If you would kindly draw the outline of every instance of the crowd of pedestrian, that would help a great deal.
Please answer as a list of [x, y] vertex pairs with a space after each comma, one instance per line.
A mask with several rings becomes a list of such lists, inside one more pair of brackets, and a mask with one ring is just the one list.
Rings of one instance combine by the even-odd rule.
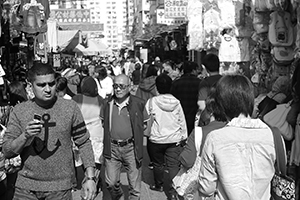
[[[142, 168], [143, 154], [148, 153], [150, 159], [149, 168], [153, 170], [153, 184], [148, 187], [153, 191], [164, 192], [165, 181], [170, 183], [167, 195], [169, 200], [187, 199], [184, 195], [180, 196], [172, 183], [180, 170], [192, 168], [197, 157], [201, 158], [201, 164], [199, 169], [197, 190], [188, 199], [257, 199], [270, 200], [271, 181], [275, 173], [276, 156], [272, 130], [262, 116], [276, 108], [276, 105], [289, 102], [292, 108], [286, 120], [292, 126], [295, 136], [299, 121], [297, 118], [300, 111], [299, 94], [300, 72], [298, 64], [292, 77], [278, 77], [267, 94], [257, 94], [255, 87], [248, 77], [241, 74], [219, 75], [220, 61], [216, 54], [207, 54], [202, 60], [201, 66], [191, 61], [175, 63], [171, 60], [162, 61], [157, 57], [153, 63], [143, 63], [137, 58], [131, 56], [126, 59], [87, 59], [77, 65], [72, 66], [73, 61], [64, 62], [65, 66], [55, 69], [50, 65], [36, 62], [28, 71], [26, 82], [5, 82], [7, 92], [1, 92], [8, 96], [6, 102], [1, 102], [0, 123], [0, 199], [72, 199], [72, 192], [77, 183], [76, 168], [83, 167], [85, 177], [81, 183], [82, 199], [93, 200], [106, 185], [112, 200], [124, 198], [120, 177], [123, 168], [127, 174], [130, 200], [141, 199]], [[291, 141], [286, 141], [286, 154], [288, 159], [292, 148]], [[297, 167], [293, 175], [298, 186], [299, 175]], [[147, 151], [143, 153], [144, 137], [147, 138]], [[100, 173], [103, 168], [106, 179], [101, 180]], [[196, 134], [201, 134], [201, 141], [196, 141]], [[197, 132], [196, 127], [201, 127], [201, 133]], [[294, 141], [300, 137], [293, 136]], [[144, 135], [146, 129], [148, 134]]]

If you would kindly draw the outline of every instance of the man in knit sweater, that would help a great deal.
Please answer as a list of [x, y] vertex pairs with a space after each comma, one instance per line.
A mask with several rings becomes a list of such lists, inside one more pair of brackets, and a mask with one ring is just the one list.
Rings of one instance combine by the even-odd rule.
[[79, 108], [75, 102], [56, 97], [55, 92], [56, 87], [55, 74], [53, 69], [50, 65], [39, 63], [35, 63], [28, 73], [28, 78], [35, 96], [33, 100], [21, 103], [16, 106], [11, 113], [6, 132], [4, 136], [3, 152], [6, 158], [10, 158], [19, 155], [21, 155], [23, 168], [19, 171], [15, 186], [14, 199], [43, 199], [54, 200], [58, 199], [71, 200], [72, 198], [71, 190], [73, 186], [75, 175], [74, 162], [72, 152], [72, 139], [79, 149], [85, 169], [86, 178], [83, 184], [83, 198], [89, 200], [95, 199], [96, 186], [94, 180], [94, 161], [93, 152], [89, 135]]

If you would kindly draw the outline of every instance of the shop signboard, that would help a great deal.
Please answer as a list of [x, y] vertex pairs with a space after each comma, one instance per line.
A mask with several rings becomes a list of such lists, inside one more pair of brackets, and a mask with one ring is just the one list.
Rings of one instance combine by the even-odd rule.
[[91, 21], [90, 17], [91, 19], [90, 9], [52, 9], [50, 13], [50, 18], [55, 19], [60, 23], [90, 23]]
[[187, 10], [188, 0], [165, 0], [164, 5], [165, 14], [165, 18], [185, 18], [187, 13]]
[[174, 25], [178, 25], [182, 24], [186, 22], [186, 19], [184, 17], [172, 18], [166, 18], [165, 15], [165, 9], [157, 9], [156, 13], [157, 15], [157, 23], [159, 24]]

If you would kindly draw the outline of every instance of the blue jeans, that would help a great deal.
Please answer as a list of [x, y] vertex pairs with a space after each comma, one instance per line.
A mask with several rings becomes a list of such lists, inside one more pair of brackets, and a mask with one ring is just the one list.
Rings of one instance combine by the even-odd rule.
[[[164, 177], [164, 164], [166, 164], [166, 166], [169, 172], [167, 177], [171, 180], [167, 182], [172, 183], [172, 179], [176, 176], [180, 169], [180, 165], [179, 156], [183, 149], [182, 145], [181, 144], [171, 143], [162, 144], [154, 143], [149, 140], [148, 147], [148, 151], [150, 159], [151, 161], [152, 159], [154, 170], [153, 168], [154, 177], [154, 181], [156, 186], [161, 187], [164, 185], [165, 178]], [[170, 194], [176, 194], [176, 192], [174, 188], [170, 185], [169, 195]]]
[[134, 150], [134, 144], [130, 143], [125, 146], [121, 147], [115, 144], [111, 144], [111, 159], [105, 158], [105, 179], [107, 186], [107, 188], [110, 193], [112, 200], [118, 200], [123, 196], [123, 192], [121, 186], [120, 180], [120, 176], [122, 165], [126, 169], [129, 186], [129, 200], [140, 200], [141, 184], [141, 167], [137, 168]]
[[15, 188], [15, 192], [14, 195], [13, 200], [57, 200], [61, 199], [66, 200], [72, 200], [72, 196], [71, 189], [70, 190], [60, 191], [32, 191], [24, 189], [19, 188]]

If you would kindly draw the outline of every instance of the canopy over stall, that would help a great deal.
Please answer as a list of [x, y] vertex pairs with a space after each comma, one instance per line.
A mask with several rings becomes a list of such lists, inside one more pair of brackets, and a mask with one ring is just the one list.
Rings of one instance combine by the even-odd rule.
[[73, 49], [79, 44], [80, 32], [79, 30], [66, 30], [64, 31], [58, 31], [57, 44], [61, 52], [72, 53]]
[[86, 49], [83, 45], [79, 44], [74, 48], [73, 52], [77, 53], [79, 55], [91, 56], [94, 55], [104, 55], [111, 54], [111, 49], [109, 49], [106, 45], [102, 43], [97, 41], [89, 40], [88, 42], [88, 46]]

